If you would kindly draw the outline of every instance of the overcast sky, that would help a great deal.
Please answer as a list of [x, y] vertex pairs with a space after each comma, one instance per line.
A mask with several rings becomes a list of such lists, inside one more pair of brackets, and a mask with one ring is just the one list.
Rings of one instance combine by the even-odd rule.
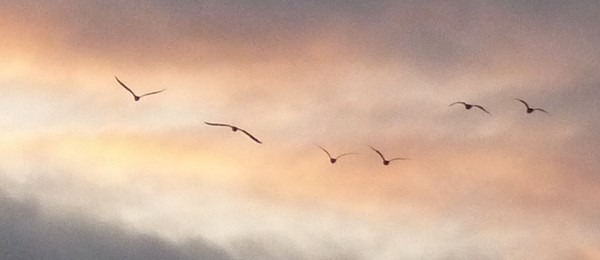
[[[464, 0], [388, 1], [301, 1], [247, 0], [109, 1], [73, 0], [26, 1], [0, 0], [0, 191], [0, 252], [8, 259], [108, 259], [600, 259], [600, 9], [599, 1]], [[259, 146], [243, 135], [204, 125], [204, 121], [228, 122], [246, 128], [265, 143]], [[139, 94], [165, 88], [165, 92], [136, 101], [114, 81], [116, 75]], [[359, 152], [332, 165], [316, 143], [335, 153]], [[388, 156], [411, 158], [384, 166], [368, 145], [375, 146]], [[458, 100], [483, 105], [491, 114], [448, 105]], [[528, 114], [515, 97], [550, 112]]]

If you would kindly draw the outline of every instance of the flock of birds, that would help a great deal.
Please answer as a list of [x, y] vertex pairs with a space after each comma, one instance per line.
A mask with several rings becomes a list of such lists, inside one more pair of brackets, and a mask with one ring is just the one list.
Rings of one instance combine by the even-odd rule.
[[[479, 109], [486, 113], [491, 114], [490, 112], [486, 110], [483, 106], [474, 104], [470, 104], [465, 102], [455, 102], [451, 104], [450, 105], [450, 106], [457, 105], [455, 104], [460, 104], [464, 105], [465, 109], [468, 110], [472, 109], [474, 107]], [[530, 107], [528, 103], [521, 99], [516, 98], [514, 99], [522, 103], [526, 107], [526, 111], [529, 115], [535, 111], [539, 111], [544, 113], [549, 114], [548, 112], [541, 108], [534, 108]]]
[[[256, 143], [261, 144], [263, 142], [247, 131], [239, 127], [232, 125], [223, 123], [205, 122], [206, 125], [217, 127], [223, 127], [230, 128], [234, 132], [240, 131]], [[135, 102], [139, 101], [143, 97], [160, 93], [166, 90], [166, 89], [150, 92], [140, 95], [138, 95], [125, 84], [115, 76], [116, 81], [133, 96]], [[476, 108], [488, 114], [492, 114], [482, 106], [477, 104], [472, 104], [460, 101], [449, 104], [449, 106], [459, 105], [463, 105], [466, 110], [471, 110], [472, 108]], [[328, 150], [319, 145], [317, 145], [328, 157], [331, 164], [335, 164], [341, 157], [358, 154], [359, 153], [344, 153], [337, 156], [332, 156]], [[373, 147], [369, 146], [374, 152], [378, 154], [381, 159], [384, 166], [389, 165], [392, 161], [405, 160], [411, 160], [408, 158], [399, 157], [390, 159], [386, 159], [384, 155], [380, 151]], [[549, 115], [547, 111], [541, 108], [531, 107], [526, 101], [516, 98], [515, 99], [523, 104], [526, 108], [526, 112], [530, 114], [536, 111], [540, 111]]]

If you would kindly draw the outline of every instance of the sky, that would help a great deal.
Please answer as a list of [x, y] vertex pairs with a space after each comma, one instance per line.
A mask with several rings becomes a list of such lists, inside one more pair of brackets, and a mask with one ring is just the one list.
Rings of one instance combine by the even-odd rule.
[[[319, 1], [229, 0], [124, 1], [60, 0], [35, 1], [0, 0], [0, 157], [0, 254], [9, 259], [600, 259], [600, 1], [478, 0]], [[205, 121], [230, 123], [245, 128], [264, 142], [260, 146], [238, 132], [206, 126]], [[163, 93], [143, 98], [137, 103], [115, 80], [115, 75], [138, 93], [167, 89]], [[411, 158], [385, 166], [368, 145], [379, 148], [386, 156]], [[335, 154], [358, 152], [331, 165], [317, 144]], [[457, 100], [483, 105], [491, 114], [449, 105]], [[518, 97], [550, 112], [527, 114]]]

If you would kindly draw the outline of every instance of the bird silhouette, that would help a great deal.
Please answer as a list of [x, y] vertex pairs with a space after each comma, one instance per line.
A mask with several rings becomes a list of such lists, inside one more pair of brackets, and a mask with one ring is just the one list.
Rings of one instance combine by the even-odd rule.
[[167, 89], [164, 89], [157, 91], [146, 93], [142, 95], [139, 96], [134, 93], [134, 92], [115, 76], [116, 81], [124, 88], [133, 95], [134, 99], [136, 102], [140, 100], [141, 98], [146, 96], [160, 93], [166, 90]]
[[397, 158], [389, 159], [389, 160], [385, 158], [383, 154], [378, 150], [371, 146], [368, 146], [373, 150], [381, 157], [383, 161], [383, 165], [387, 166], [388, 164], [389, 166], [390, 162], [397, 160], [410, 160], [407, 158]]
[[330, 161], [331, 164], [335, 164], [339, 158], [340, 158], [344, 156], [358, 154], [356, 153], [346, 153], [339, 155], [336, 157], [332, 157], [331, 155], [326, 149], [319, 145], [317, 145], [320, 149], [326, 153], [330, 160]]
[[529, 114], [530, 114], [537, 110], [538, 111], [540, 111], [549, 115], [549, 113], [543, 109], [539, 108], [531, 108], [525, 101], [521, 99], [515, 98], [515, 100], [517, 100], [525, 105], [527, 110], [525, 111]]
[[449, 105], [450, 106], [454, 106], [452, 105], [460, 104], [464, 105], [465, 109], [468, 110], [469, 110], [474, 107], [478, 108], [486, 113], [491, 114], [485, 108], [479, 105], [471, 104], [465, 103], [467, 102], [455, 102]]
[[257, 143], [262, 144], [262, 142], [251, 134], [245, 130], [233, 125], [219, 123], [215, 123], [205, 122], [205, 124], [212, 126], [228, 127], [232, 129], [233, 132], [240, 131], [242, 132]]

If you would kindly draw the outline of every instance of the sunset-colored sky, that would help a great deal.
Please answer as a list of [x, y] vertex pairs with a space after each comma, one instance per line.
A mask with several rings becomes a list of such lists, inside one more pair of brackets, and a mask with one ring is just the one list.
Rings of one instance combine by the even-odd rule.
[[[600, 2], [593, 0], [565, 1], [518, 0], [330, 1], [179, 0], [175, 1], [0, 0], [0, 252], [4, 259], [600, 259]], [[233, 123], [251, 132], [264, 142], [261, 146], [241, 134], [205, 125], [204, 121]], [[135, 101], [115, 80], [116, 75], [138, 94], [166, 88], [164, 92]], [[358, 152], [331, 165], [316, 143], [336, 154]], [[449, 105], [457, 100], [483, 105], [491, 114]], [[368, 145], [376, 147], [389, 157], [409, 157], [385, 166]], [[550, 112], [526, 114], [525, 107], [513, 98], [521, 98]]]

